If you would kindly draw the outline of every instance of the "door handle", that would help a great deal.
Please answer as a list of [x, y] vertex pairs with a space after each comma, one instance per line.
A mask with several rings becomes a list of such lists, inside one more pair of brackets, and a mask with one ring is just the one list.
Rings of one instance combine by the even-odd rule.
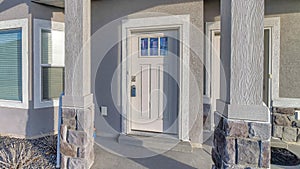
[[131, 97], [136, 97], [136, 87], [137, 86], [133, 85], [131, 87]]

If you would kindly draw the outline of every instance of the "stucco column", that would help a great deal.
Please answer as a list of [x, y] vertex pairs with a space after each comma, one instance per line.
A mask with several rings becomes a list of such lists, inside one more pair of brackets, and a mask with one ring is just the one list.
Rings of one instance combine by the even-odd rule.
[[63, 98], [62, 123], [60, 136], [61, 142], [61, 168], [90, 168], [94, 160], [94, 152], [93, 147], [94, 141], [93, 137], [94, 123], [94, 108], [93, 97], [91, 93], [91, 54], [90, 50], [91, 22], [91, 0], [65, 0], [65, 31], [66, 35], [65, 42], [65, 94]]
[[225, 76], [221, 76], [221, 99], [217, 101], [217, 111], [215, 114], [215, 119], [216, 127], [214, 137], [214, 146], [212, 151], [212, 155], [216, 168], [270, 168], [270, 140], [271, 132], [269, 119], [270, 115], [268, 108], [263, 103], [263, 70], [264, 48], [264, 0], [221, 0], [221, 62], [224, 68]]

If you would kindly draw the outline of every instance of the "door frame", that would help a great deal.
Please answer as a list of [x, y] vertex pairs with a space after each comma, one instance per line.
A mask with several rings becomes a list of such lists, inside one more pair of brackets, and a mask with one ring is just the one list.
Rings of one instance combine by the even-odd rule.
[[122, 41], [121, 82], [121, 100], [122, 122], [121, 124], [122, 128], [122, 134], [131, 134], [131, 107], [129, 102], [130, 98], [130, 90], [131, 62], [126, 58], [130, 52], [128, 46], [130, 46], [130, 42], [128, 41], [134, 32], [139, 31], [167, 30], [178, 30], [178, 40], [180, 41], [179, 48], [180, 48], [179, 53], [180, 60], [179, 67], [179, 89], [178, 112], [178, 139], [185, 141], [189, 141], [189, 64], [190, 56], [189, 35], [189, 31], [190, 15], [173, 15], [169, 16], [165, 16], [131, 19], [127, 19], [122, 21]]
[[[269, 61], [269, 72], [268, 95], [268, 99], [270, 103], [270, 107], [274, 106], [274, 101], [278, 100], [278, 96], [279, 76], [279, 69], [280, 47], [280, 19], [281, 18], [277, 17], [264, 18], [264, 30], [268, 29], [270, 32], [270, 48]], [[205, 82], [208, 87], [207, 88], [208, 96], [210, 100], [211, 105], [216, 103], [216, 98], [214, 98], [215, 94], [213, 92], [215, 91], [211, 82], [213, 78], [217, 76], [220, 77], [213, 67], [214, 63], [212, 58], [214, 54], [213, 50], [212, 45], [214, 41], [215, 33], [219, 33], [221, 29], [221, 24], [219, 20], [215, 22], [206, 22], [206, 40], [205, 44], [206, 44], [205, 52], [207, 73], [206, 77], [208, 77]], [[211, 130], [215, 129], [214, 128], [214, 120], [213, 116], [212, 108], [210, 113], [211, 125]], [[215, 87], [220, 87], [220, 85], [216, 85]]]

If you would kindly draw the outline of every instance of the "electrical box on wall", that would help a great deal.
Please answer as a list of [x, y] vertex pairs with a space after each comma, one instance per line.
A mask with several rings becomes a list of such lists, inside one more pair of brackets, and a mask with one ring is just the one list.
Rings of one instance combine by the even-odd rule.
[[100, 110], [101, 112], [102, 117], [103, 116], [107, 116], [107, 107], [105, 106], [101, 106]]
[[296, 110], [295, 113], [295, 119], [299, 121], [300, 121], [300, 110]]

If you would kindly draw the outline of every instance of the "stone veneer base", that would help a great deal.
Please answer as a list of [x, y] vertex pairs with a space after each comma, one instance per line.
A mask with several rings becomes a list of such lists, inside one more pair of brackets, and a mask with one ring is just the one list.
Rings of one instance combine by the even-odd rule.
[[295, 109], [293, 108], [273, 108], [272, 123], [273, 124], [272, 129], [273, 127], [272, 135], [273, 137], [278, 138], [286, 142], [300, 143], [300, 121], [295, 118]]
[[223, 116], [216, 112], [215, 115], [215, 120], [216, 128], [214, 132], [214, 137], [212, 153], [212, 158], [217, 169], [243, 169], [266, 168], [270, 168], [270, 149], [271, 127], [270, 123], [257, 122], [240, 120], [235, 120], [229, 119]]
[[87, 169], [91, 167], [94, 161], [94, 140], [93, 136], [94, 128], [94, 106], [89, 107], [84, 109], [80, 108], [62, 108], [62, 121], [60, 137], [61, 143], [60, 147], [61, 149], [61, 169]]

